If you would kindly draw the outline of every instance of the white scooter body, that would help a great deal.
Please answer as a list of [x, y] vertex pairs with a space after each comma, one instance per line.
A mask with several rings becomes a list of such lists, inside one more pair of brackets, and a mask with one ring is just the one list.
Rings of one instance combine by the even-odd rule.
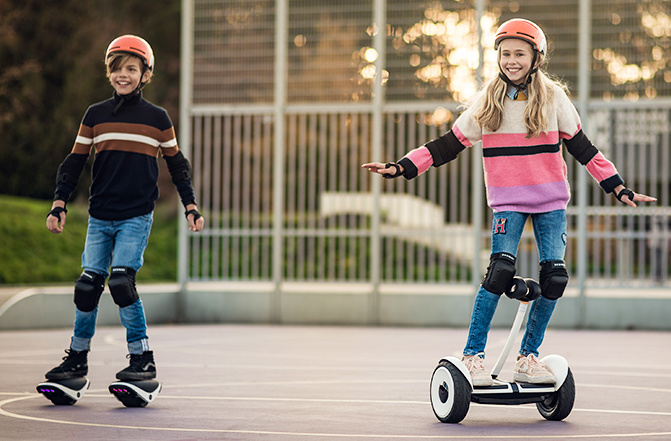
[[540, 360], [554, 376], [557, 381], [553, 384], [536, 384], [516, 382], [506, 382], [495, 378], [493, 386], [474, 387], [470, 374], [466, 366], [459, 358], [452, 356], [448, 356], [441, 359], [441, 362], [446, 362], [452, 364], [464, 375], [471, 387], [471, 401], [483, 404], [521, 404], [537, 402], [537, 397], [544, 394], [556, 392], [564, 383], [568, 375], [569, 368], [567, 360], [559, 355], [553, 354], [545, 357]]
[[443, 357], [434, 371], [431, 381], [430, 396], [434, 414], [443, 423], [457, 423], [464, 419], [469, 409], [469, 403], [513, 405], [535, 403], [542, 416], [549, 420], [563, 420], [572, 410], [575, 397], [575, 384], [566, 359], [559, 355], [547, 355], [540, 360], [555, 377], [555, 384], [538, 384], [501, 381], [498, 376], [508, 356], [527, 313], [528, 302], [521, 301], [507, 341], [491, 373], [494, 382], [491, 386], [475, 387], [469, 372], [462, 360], [454, 356]]

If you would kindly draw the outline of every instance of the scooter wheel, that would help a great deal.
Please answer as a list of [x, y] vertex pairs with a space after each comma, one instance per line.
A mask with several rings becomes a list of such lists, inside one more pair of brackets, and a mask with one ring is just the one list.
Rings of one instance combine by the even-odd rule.
[[569, 368], [567, 376], [564, 382], [558, 390], [545, 400], [536, 404], [538, 410], [545, 419], [553, 421], [560, 421], [566, 418], [570, 413], [573, 407], [575, 399], [575, 383], [571, 372]]
[[431, 403], [435, 415], [442, 423], [459, 423], [464, 419], [469, 409], [470, 404], [471, 388], [470, 384], [459, 369], [447, 361], [442, 361], [436, 368], [433, 373], [431, 381], [430, 392]]

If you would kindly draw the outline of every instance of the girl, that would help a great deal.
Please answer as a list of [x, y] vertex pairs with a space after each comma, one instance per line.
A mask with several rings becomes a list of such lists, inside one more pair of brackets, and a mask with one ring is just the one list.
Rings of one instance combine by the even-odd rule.
[[613, 164], [592, 144], [582, 131], [579, 115], [567, 96], [567, 88], [540, 69], [546, 60], [547, 45], [544, 33], [535, 23], [523, 19], [512, 19], [502, 24], [496, 32], [495, 43], [500, 70], [499, 75], [486, 82], [448, 133], [408, 153], [396, 163], [368, 163], [361, 166], [386, 178], [404, 177], [411, 180], [432, 166], [440, 166], [456, 158], [461, 151], [482, 141], [484, 172], [488, 205], [493, 209], [492, 252], [488, 269], [476, 296], [463, 361], [469, 370], [475, 386], [492, 385], [492, 378], [483, 366], [487, 336], [500, 296], [510, 288], [515, 272], [516, 253], [526, 220], [531, 217], [540, 259], [539, 281], [543, 295], [532, 303], [526, 328], [514, 370], [514, 381], [535, 383], [554, 383], [554, 377], [536, 357], [557, 300], [561, 297], [568, 282], [568, 275], [564, 260], [566, 244], [566, 209], [570, 196], [566, 165], [563, 159], [561, 144], [563, 140], [569, 153], [580, 162], [607, 193], [613, 193], [623, 203], [636, 208], [635, 202], [651, 202], [657, 199], [628, 190]]

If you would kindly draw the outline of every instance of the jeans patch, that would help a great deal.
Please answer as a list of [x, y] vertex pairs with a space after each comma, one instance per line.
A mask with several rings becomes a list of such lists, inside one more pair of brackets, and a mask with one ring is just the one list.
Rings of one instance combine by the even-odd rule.
[[495, 219], [494, 223], [493, 234], [506, 234], [506, 226], [507, 218], [497, 218], [499, 219]]

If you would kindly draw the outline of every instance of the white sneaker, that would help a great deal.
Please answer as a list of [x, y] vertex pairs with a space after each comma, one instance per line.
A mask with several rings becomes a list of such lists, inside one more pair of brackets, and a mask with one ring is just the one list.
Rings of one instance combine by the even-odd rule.
[[514, 373], [514, 381], [519, 382], [523, 382], [537, 384], [553, 384], [557, 381], [554, 376], [532, 353], [527, 356], [519, 355], [515, 364]]
[[471, 356], [463, 356], [462, 361], [466, 366], [470, 374], [472, 382], [474, 387], [490, 386], [493, 384], [493, 380], [489, 372], [484, 368], [483, 363], [483, 358], [477, 355]]

